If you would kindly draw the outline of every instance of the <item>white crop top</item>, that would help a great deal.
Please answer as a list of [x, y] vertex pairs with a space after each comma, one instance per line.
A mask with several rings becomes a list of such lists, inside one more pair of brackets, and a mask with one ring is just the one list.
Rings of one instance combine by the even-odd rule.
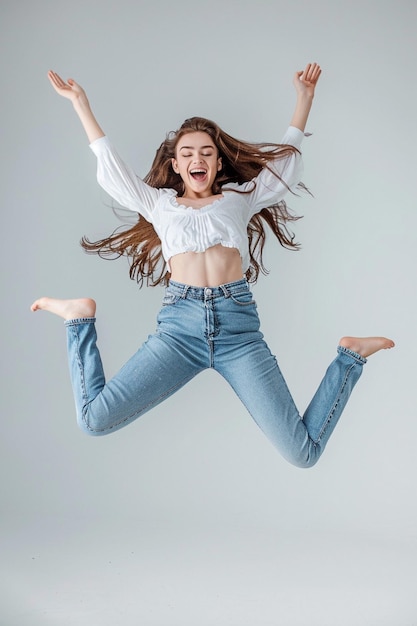
[[[227, 183], [222, 188], [222, 197], [199, 209], [188, 207], [177, 201], [177, 192], [172, 189], [158, 189], [145, 184], [128, 165], [123, 162], [106, 136], [93, 141], [90, 146], [97, 158], [97, 180], [104, 190], [122, 206], [140, 214], [153, 225], [162, 243], [162, 252], [170, 272], [169, 259], [177, 254], [187, 252], [202, 252], [217, 244], [238, 249], [242, 260], [243, 274], [247, 271], [250, 261], [248, 244], [247, 227], [252, 216], [264, 208], [281, 200], [290, 189], [294, 190], [300, 181], [302, 172], [302, 159], [299, 153], [292, 154], [287, 158], [270, 162], [269, 166], [285, 181], [285, 185], [265, 167], [256, 178], [243, 184]], [[290, 126], [280, 143], [300, 147], [304, 133], [295, 127]], [[231, 190], [245, 191], [253, 188], [253, 180], [257, 184], [251, 193], [242, 194]]]

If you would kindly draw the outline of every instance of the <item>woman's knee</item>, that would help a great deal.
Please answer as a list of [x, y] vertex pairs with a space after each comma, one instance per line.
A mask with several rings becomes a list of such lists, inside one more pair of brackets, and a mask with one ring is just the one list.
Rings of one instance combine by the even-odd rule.
[[110, 428], [105, 428], [102, 424], [93, 422], [95, 420], [88, 419], [85, 414], [77, 415], [77, 422], [78, 426], [83, 433], [89, 436], [96, 437], [104, 436], [111, 433], [115, 431]]
[[319, 457], [313, 458], [315, 457], [311, 457], [307, 459], [302, 459], [298, 460], [298, 458], [293, 464], [297, 467], [303, 469], [309, 469], [316, 465], [318, 461]]
[[294, 451], [289, 454], [285, 455], [286, 459], [293, 465], [301, 469], [309, 469], [316, 465], [321, 455], [321, 451], [315, 446], [311, 446], [309, 450], [304, 450]]

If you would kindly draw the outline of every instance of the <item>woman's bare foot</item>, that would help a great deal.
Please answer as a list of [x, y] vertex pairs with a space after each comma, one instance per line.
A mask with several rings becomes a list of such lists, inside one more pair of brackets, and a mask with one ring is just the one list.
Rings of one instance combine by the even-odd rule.
[[380, 350], [393, 348], [395, 345], [393, 341], [384, 337], [367, 337], [363, 338], [355, 337], [344, 337], [340, 340], [339, 345], [348, 349], [366, 358]]
[[31, 311], [45, 310], [55, 314], [67, 320], [76, 319], [95, 316], [96, 304], [94, 300], [88, 298], [74, 299], [64, 299], [66, 300], [44, 297], [42, 297], [34, 302], [31, 307]]

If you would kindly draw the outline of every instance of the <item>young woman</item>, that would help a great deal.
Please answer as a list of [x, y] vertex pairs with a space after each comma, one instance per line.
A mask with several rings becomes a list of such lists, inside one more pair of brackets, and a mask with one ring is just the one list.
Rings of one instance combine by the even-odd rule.
[[330, 366], [303, 417], [299, 415], [276, 361], [262, 338], [255, 304], [247, 282], [255, 281], [263, 265], [264, 223], [268, 224], [283, 246], [297, 247], [285, 223], [296, 218], [287, 211], [283, 196], [299, 187], [302, 167], [300, 147], [321, 69], [317, 64], [310, 64], [293, 76], [297, 99], [294, 115], [281, 144], [251, 144], [234, 139], [209, 120], [198, 118], [187, 119], [178, 131], [169, 135], [159, 148], [149, 174], [143, 181], [122, 161], [95, 119], [84, 91], [72, 78], [65, 82], [54, 72], [49, 72], [49, 79], [57, 93], [71, 101], [87, 134], [92, 149], [98, 159], [98, 182], [118, 203], [139, 214], [138, 224], [95, 243], [83, 239], [83, 246], [89, 251], [118, 256], [125, 254], [131, 258], [130, 275], [140, 283], [167, 284], [162, 307], [157, 319], [157, 330], [111, 380], [106, 383], [96, 342], [94, 301], [90, 299], [64, 300], [41, 298], [32, 305], [32, 310], [47, 310], [64, 318], [67, 331], [70, 370], [80, 428], [90, 435], [105, 435], [123, 427], [171, 395], [204, 369], [214, 368], [228, 381], [259, 426], [287, 460], [300, 467], [311, 467], [319, 459], [368, 357], [380, 349], [393, 347], [393, 341], [382, 337], [359, 338], [343, 337], [337, 349], [337, 356]]

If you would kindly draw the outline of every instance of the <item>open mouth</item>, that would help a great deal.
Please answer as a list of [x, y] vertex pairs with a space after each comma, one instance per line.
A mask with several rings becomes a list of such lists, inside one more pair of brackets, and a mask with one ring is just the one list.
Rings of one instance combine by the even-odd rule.
[[194, 169], [190, 171], [190, 174], [193, 179], [198, 181], [202, 181], [205, 179], [207, 172], [206, 170], [202, 169]]

